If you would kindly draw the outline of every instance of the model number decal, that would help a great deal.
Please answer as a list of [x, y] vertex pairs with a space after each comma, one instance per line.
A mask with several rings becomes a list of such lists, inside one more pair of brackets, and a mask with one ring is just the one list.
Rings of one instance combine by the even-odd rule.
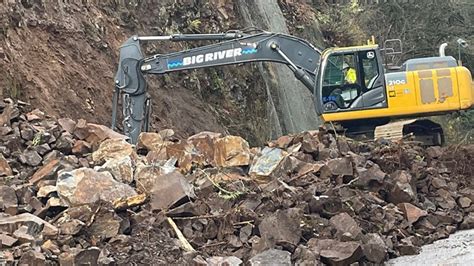
[[398, 73], [390, 73], [386, 74], [386, 82], [387, 86], [403, 85], [407, 84], [407, 76], [405, 72], [400, 72]]
[[391, 86], [398, 85], [402, 85], [406, 84], [406, 80], [402, 80], [396, 79], [398, 80], [388, 80], [388, 85]]

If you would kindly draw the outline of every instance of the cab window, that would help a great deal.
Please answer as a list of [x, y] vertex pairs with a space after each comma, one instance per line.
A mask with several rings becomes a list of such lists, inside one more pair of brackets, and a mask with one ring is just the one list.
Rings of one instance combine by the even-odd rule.
[[356, 54], [351, 53], [349, 54], [335, 54], [329, 56], [325, 70], [324, 70], [322, 94], [323, 98], [323, 104], [326, 104], [326, 109], [333, 110], [349, 108], [351, 103], [359, 96], [361, 89], [358, 81], [357, 64], [357, 59]]
[[378, 63], [377, 62], [374, 51], [365, 51], [360, 53], [363, 68], [364, 84], [366, 89], [369, 90], [374, 87], [373, 86], [375, 81], [379, 75]]

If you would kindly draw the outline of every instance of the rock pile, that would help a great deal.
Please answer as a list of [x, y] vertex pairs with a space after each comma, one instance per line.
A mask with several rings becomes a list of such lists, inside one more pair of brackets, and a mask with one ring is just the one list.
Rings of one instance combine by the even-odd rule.
[[472, 181], [474, 146], [424, 148], [414, 143], [358, 142], [327, 133], [324, 129], [281, 137], [262, 148], [252, 148], [240, 137], [203, 132], [184, 140], [176, 139], [172, 130], [142, 134], [136, 147], [127, 143], [123, 136], [103, 126], [67, 119], [54, 120], [38, 110], [27, 112], [27, 104], [5, 101], [0, 106], [0, 259], [9, 263], [112, 265], [126, 263], [188, 263], [198, 265], [238, 265], [246, 261], [252, 265], [297, 263], [343, 265], [358, 262], [380, 263], [391, 257], [417, 253], [422, 245], [447, 236], [457, 230], [474, 227], [474, 187]]

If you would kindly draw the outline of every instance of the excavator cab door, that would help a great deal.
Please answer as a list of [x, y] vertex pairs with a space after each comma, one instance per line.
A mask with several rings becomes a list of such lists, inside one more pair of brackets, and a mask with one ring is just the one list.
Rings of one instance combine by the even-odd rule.
[[351, 50], [335, 51], [327, 55], [322, 64], [319, 89], [321, 90], [319, 95], [323, 113], [343, 112], [387, 107], [384, 72], [381, 58], [379, 50], [374, 48], [359, 48]]

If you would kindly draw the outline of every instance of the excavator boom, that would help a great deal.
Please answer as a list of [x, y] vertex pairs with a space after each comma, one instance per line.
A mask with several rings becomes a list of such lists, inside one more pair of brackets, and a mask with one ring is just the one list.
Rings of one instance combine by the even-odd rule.
[[[148, 131], [148, 121], [150, 100], [147, 94], [147, 85], [144, 74], [164, 74], [172, 72], [192, 69], [255, 62], [272, 62], [286, 64], [299, 80], [312, 92], [316, 91], [315, 87], [322, 51], [304, 40], [293, 36], [283, 34], [266, 32], [260, 32], [253, 34], [236, 33], [185, 35], [131, 37], [121, 46], [119, 67], [115, 79], [115, 87], [112, 122], [112, 128], [116, 127], [118, 99], [122, 95], [123, 119], [123, 131], [130, 139], [132, 143], [136, 142], [141, 131]], [[145, 57], [142, 53], [140, 47], [140, 41], [195, 41], [198, 40], [224, 40], [216, 43], [183, 51], [166, 54], [157, 54]]]

